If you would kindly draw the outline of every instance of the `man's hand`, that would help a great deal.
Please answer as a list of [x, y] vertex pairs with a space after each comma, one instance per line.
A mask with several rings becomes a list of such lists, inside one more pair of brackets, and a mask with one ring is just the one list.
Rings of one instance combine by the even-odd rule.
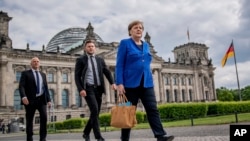
[[87, 96], [87, 95], [85, 90], [81, 90], [80, 93], [81, 96], [83, 97]]
[[49, 108], [53, 105], [51, 104], [53, 103], [49, 102], [47, 104]]
[[117, 88], [116, 84], [112, 84], [111, 87], [112, 85], [112, 90], [116, 90]]
[[28, 97], [24, 97], [23, 96], [22, 101], [24, 105], [28, 105], [29, 103], [28, 99], [26, 98]]

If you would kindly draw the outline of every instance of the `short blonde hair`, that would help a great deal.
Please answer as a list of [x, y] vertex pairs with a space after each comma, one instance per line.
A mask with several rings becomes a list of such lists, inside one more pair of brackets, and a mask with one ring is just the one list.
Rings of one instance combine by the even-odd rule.
[[131, 36], [130, 31], [132, 28], [134, 26], [138, 24], [141, 24], [142, 26], [143, 31], [144, 29], [143, 22], [138, 20], [134, 20], [136, 21], [132, 21], [128, 26], [128, 32], [129, 36]]

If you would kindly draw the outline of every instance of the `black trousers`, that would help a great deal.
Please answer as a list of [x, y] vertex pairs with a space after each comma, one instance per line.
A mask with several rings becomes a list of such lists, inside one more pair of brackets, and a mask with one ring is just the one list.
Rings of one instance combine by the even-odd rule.
[[30, 103], [29, 105], [25, 105], [26, 117], [26, 127], [27, 141], [33, 141], [33, 137], [32, 139], [33, 133], [33, 121], [35, 113], [36, 109], [37, 110], [39, 111], [40, 119], [40, 132], [39, 130], [40, 137], [40, 141], [46, 139], [47, 133], [47, 106], [41, 101], [44, 99], [40, 98], [36, 98], [34, 101], [30, 101]]
[[100, 88], [98, 87], [91, 86], [87, 86], [86, 88], [86, 92], [87, 96], [85, 98], [86, 101], [90, 111], [90, 116], [88, 121], [83, 131], [83, 134], [88, 135], [90, 134], [91, 130], [92, 129], [93, 129], [94, 135], [96, 139], [98, 139], [102, 137], [100, 131], [99, 115], [101, 107], [102, 99], [102, 93], [100, 92]]
[[[125, 88], [126, 93], [125, 94], [128, 100], [129, 101], [133, 104], [131, 105], [137, 105], [139, 100], [140, 99], [145, 109], [150, 126], [153, 133], [156, 138], [167, 134], [165, 132], [160, 119], [159, 112], [158, 112], [156, 99], [153, 87], [151, 88], [144, 88], [142, 84], [143, 80], [142, 80], [141, 84], [139, 87], [133, 88]], [[131, 129], [121, 129], [121, 140], [124, 141], [129, 141]]]

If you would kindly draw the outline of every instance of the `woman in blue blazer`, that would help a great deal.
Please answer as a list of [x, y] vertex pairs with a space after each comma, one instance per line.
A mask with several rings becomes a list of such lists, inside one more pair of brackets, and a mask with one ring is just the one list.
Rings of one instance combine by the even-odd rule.
[[[150, 51], [149, 45], [145, 42], [141, 40], [144, 29], [142, 21], [132, 21], [128, 26], [128, 30], [130, 38], [121, 40], [118, 49], [115, 74], [116, 78], [116, 82], [119, 94], [125, 94], [127, 98], [133, 105], [137, 105], [139, 100], [140, 99], [146, 111], [149, 123], [154, 134], [158, 141], [172, 141], [174, 138], [174, 136], [167, 136], [166, 132], [165, 132], [161, 123], [160, 117], [158, 112], [156, 99], [153, 87], [153, 79], [151, 70], [150, 65], [152, 58]], [[131, 129], [121, 129], [121, 141], [129, 141]]]

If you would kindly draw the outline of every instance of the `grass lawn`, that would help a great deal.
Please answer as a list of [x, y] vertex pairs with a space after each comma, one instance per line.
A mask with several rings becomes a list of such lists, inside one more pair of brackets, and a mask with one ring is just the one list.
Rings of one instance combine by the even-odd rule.
[[[222, 116], [215, 116], [211, 117], [199, 118], [193, 119], [193, 125], [212, 125], [225, 124], [234, 123], [236, 122], [236, 118], [235, 115], [226, 115]], [[182, 120], [174, 121], [164, 122], [162, 123], [164, 127], [174, 127], [187, 126], [191, 126], [191, 119], [187, 119], [189, 120]], [[250, 122], [250, 113], [245, 113], [243, 114], [238, 114], [238, 122]], [[145, 129], [150, 128], [148, 123], [140, 123], [135, 126], [134, 129]], [[117, 128], [110, 127], [106, 127], [106, 130], [113, 131], [111, 130], [116, 130]], [[105, 130], [105, 128], [103, 127], [100, 129]]]
[[[201, 125], [216, 125], [223, 124], [236, 123], [236, 116], [234, 115], [225, 115], [223, 116], [215, 116], [211, 117], [197, 118], [193, 119], [193, 124], [194, 126]], [[191, 119], [187, 119], [189, 120], [180, 120], [176, 121], [162, 122], [162, 123], [164, 127], [174, 127], [187, 126], [191, 126], [192, 124]], [[238, 122], [250, 122], [250, 113], [241, 113], [243, 114], [238, 114]], [[133, 129], [146, 129], [150, 128], [149, 124], [147, 123], [139, 123], [141, 124], [137, 124]], [[81, 128], [79, 129], [61, 130], [56, 130], [56, 133], [75, 132], [82, 132], [83, 129]], [[110, 131], [121, 130], [118, 128], [116, 128], [108, 126], [109, 127], [101, 127], [101, 131]], [[48, 130], [49, 133], [54, 133], [54, 131], [49, 129]]]

